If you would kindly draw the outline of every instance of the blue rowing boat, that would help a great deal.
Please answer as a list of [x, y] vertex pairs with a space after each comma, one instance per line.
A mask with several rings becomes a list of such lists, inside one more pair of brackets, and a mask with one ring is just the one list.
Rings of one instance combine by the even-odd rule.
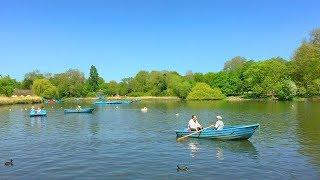
[[[255, 131], [259, 126], [259, 124], [252, 124], [254, 125], [250, 125], [230, 126], [225, 126], [222, 130], [206, 129], [198, 133], [196, 133], [188, 137], [197, 138], [205, 138], [214, 139], [229, 140], [233, 140], [248, 139], [253, 135]], [[196, 131], [190, 131], [186, 128], [181, 130], [177, 130], [176, 133], [177, 137], [187, 136], [188, 135], [195, 132]]]
[[30, 117], [42, 116], [46, 116], [47, 114], [46, 110], [42, 110], [39, 112], [38, 112], [35, 110], [31, 110], [29, 116], [30, 114]]
[[92, 113], [94, 110], [94, 108], [82, 108], [80, 109], [65, 109], [64, 112], [67, 113]]

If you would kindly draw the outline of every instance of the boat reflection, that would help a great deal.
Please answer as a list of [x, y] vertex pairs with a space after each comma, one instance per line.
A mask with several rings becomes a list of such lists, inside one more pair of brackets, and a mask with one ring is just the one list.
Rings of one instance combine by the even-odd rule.
[[38, 116], [34, 116], [36, 117], [31, 117], [30, 120], [30, 126], [32, 127], [36, 127], [41, 128], [45, 127], [45, 123], [44, 118], [46, 117]]
[[251, 158], [258, 158], [259, 153], [258, 152], [254, 145], [248, 140], [236, 141], [216, 141], [204, 139], [189, 139], [188, 141], [182, 142], [180, 143], [186, 144], [188, 149], [190, 150], [190, 156], [193, 158], [197, 156], [202, 150], [205, 151], [209, 150], [211, 153], [213, 149], [216, 160], [222, 160], [225, 158], [225, 154], [230, 153], [236, 154], [240, 154]]
[[197, 153], [200, 148], [200, 146], [198, 142], [191, 142], [188, 144], [190, 151], [190, 155], [191, 157], [195, 157]]

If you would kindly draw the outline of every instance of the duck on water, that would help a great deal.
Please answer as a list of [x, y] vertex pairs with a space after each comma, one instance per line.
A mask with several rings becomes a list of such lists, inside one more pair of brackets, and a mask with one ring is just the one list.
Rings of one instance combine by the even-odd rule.
[[12, 159], [9, 161], [4, 163], [5, 166], [13, 166], [13, 159]]

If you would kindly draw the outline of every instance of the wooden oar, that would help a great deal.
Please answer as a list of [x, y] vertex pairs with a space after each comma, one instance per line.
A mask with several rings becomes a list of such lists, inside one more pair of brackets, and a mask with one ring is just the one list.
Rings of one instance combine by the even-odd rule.
[[179, 138], [176, 140], [178, 141], [188, 137], [201, 132], [205, 130], [214, 126], [215, 125], [211, 125], [198, 131], [195, 131], [195, 132]]

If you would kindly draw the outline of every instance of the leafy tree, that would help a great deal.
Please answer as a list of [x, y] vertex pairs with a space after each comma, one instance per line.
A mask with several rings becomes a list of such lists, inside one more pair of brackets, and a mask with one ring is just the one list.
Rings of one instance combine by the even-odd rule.
[[119, 88], [117, 87], [119, 87], [117, 82], [115, 81], [111, 81], [107, 83], [106, 82], [106, 86], [107, 86], [105, 90], [105, 94], [111, 96], [113, 96], [119, 94], [119, 90], [118, 90]]
[[92, 92], [96, 92], [98, 90], [99, 86], [99, 75], [95, 66], [92, 65], [90, 69], [90, 75], [88, 79], [89, 85], [90, 85], [90, 89]]
[[226, 96], [224, 96], [219, 88], [216, 88], [212, 89], [208, 84], [204, 83], [196, 83], [196, 84], [192, 89], [190, 93], [188, 94], [187, 99], [188, 100], [215, 100], [222, 99]]
[[309, 42], [314, 45], [320, 45], [320, 29], [317, 29], [313, 30], [310, 34], [310, 41]]
[[51, 80], [51, 81], [58, 89], [60, 98], [61, 97], [83, 97], [87, 95], [89, 91], [88, 90], [86, 87], [85, 82], [85, 78], [83, 73], [78, 70], [74, 69], [71, 69], [65, 72], [66, 73], [55, 74]]
[[299, 87], [301, 86], [305, 88], [308, 96], [314, 95], [314, 86], [313, 81], [320, 78], [320, 48], [316, 45], [315, 45], [308, 43], [303, 43], [297, 50], [294, 55], [292, 65], [293, 70], [293, 74], [292, 76], [295, 81]]
[[26, 74], [25, 73], [24, 80], [22, 82], [22, 88], [25, 89], [31, 89], [32, 85], [33, 85], [33, 81], [37, 79], [45, 78], [45, 77], [42, 73], [41, 74], [39, 70], [35, 70], [31, 72], [30, 72]]
[[242, 57], [238, 56], [235, 57], [230, 60], [226, 62], [225, 62], [223, 70], [226, 71], [240, 71], [244, 66], [246, 62], [246, 59]]
[[149, 76], [149, 72], [145, 71], [142, 71], [138, 72], [136, 76], [132, 79], [131, 86], [133, 92], [138, 92], [142, 94], [147, 93], [150, 88], [147, 83]]
[[47, 79], [36, 79], [33, 84], [32, 87], [33, 92], [37, 95], [42, 97], [50, 99], [52, 98], [56, 98], [58, 95], [58, 90], [56, 86], [52, 85], [52, 83]]
[[223, 93], [227, 95], [237, 95], [241, 93], [239, 91], [242, 83], [238, 74], [234, 72], [223, 71], [216, 74], [215, 73], [214, 79], [211, 80], [211, 87], [216, 87], [220, 88]]
[[8, 76], [1, 76], [0, 74], [0, 95], [11, 96], [12, 96], [13, 92], [17, 85], [17, 83], [15, 79], [10, 78], [10, 76], [6, 75]]
[[276, 93], [276, 97], [280, 100], [292, 100], [293, 98], [297, 93], [297, 87], [293, 81], [289, 80], [285, 80], [283, 81], [282, 81]]
[[274, 96], [276, 92], [278, 87], [280, 86], [280, 82], [289, 78], [289, 72], [285, 60], [281, 58], [273, 58], [268, 60], [255, 63], [250, 66], [243, 74], [244, 79], [244, 83], [248, 85], [248, 90], [252, 92], [252, 97]]
[[194, 78], [195, 82], [205, 82], [205, 75], [201, 73], [194, 73]]
[[186, 98], [190, 91], [191, 91], [192, 85], [189, 81], [184, 79], [184, 78], [179, 75], [175, 73], [169, 73], [171, 74], [167, 74], [167, 94], [173, 94], [177, 96], [182, 99], [186, 99]]
[[166, 76], [165, 72], [153, 71], [149, 74], [149, 77], [147, 83], [149, 85], [149, 89], [148, 94], [154, 96], [160, 96], [164, 95], [164, 93], [167, 88]]

